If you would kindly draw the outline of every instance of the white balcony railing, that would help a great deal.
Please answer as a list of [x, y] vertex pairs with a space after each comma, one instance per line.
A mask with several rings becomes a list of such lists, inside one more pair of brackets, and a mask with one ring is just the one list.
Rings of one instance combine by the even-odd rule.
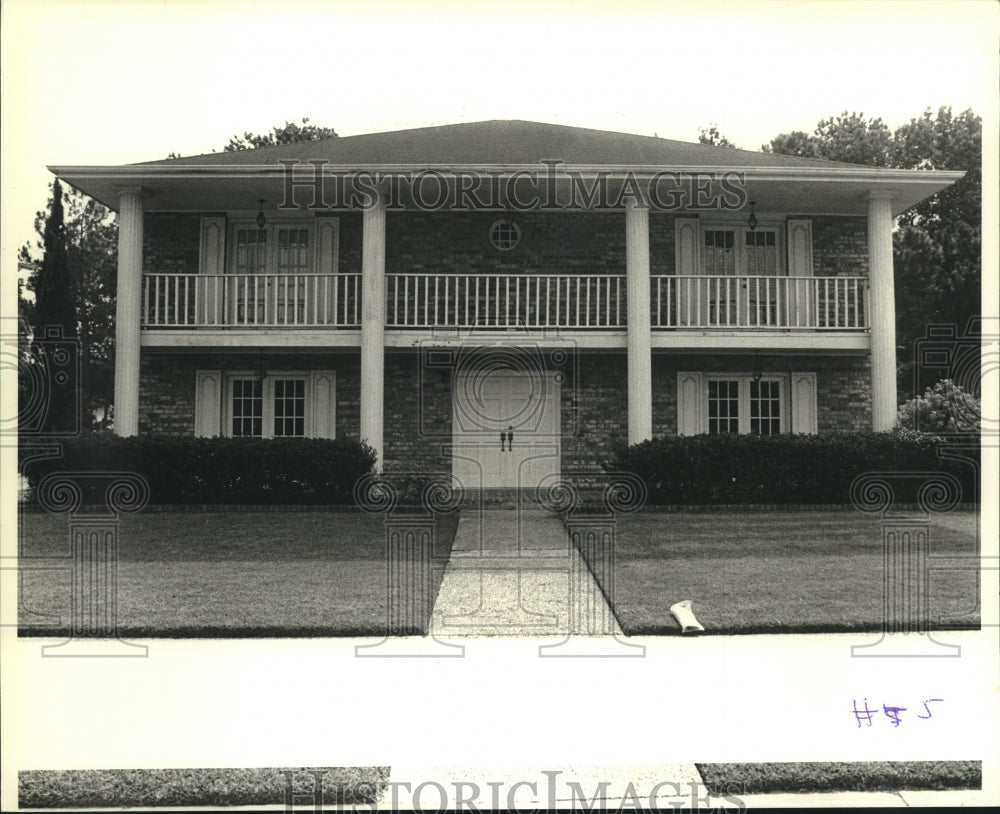
[[625, 324], [624, 299], [625, 277], [618, 275], [391, 274], [387, 274], [387, 327], [527, 328], [531, 329], [564, 328], [596, 329], [623, 328]]
[[226, 274], [222, 275], [146, 274], [143, 279], [142, 304], [143, 326], [150, 327], [350, 327], [360, 325], [360, 274]]
[[[496, 328], [622, 330], [626, 327], [626, 284], [625, 275], [386, 274], [386, 328]], [[149, 328], [273, 327], [290, 328], [348, 328], [361, 326], [360, 274], [279, 274], [231, 275], [145, 274], [142, 282], [142, 326]], [[868, 326], [867, 280], [857, 277], [658, 276], [651, 278], [651, 324], [654, 329], [866, 330]]]
[[868, 328], [867, 283], [866, 278], [844, 277], [671, 276], [653, 276], [651, 315], [653, 328], [697, 329], [862, 330]]

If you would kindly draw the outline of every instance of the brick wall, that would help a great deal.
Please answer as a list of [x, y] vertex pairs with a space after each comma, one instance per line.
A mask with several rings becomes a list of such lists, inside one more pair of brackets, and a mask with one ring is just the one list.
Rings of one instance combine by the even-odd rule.
[[819, 433], [871, 429], [870, 365], [867, 357], [795, 356], [767, 355], [753, 356], [685, 355], [681, 356], [654, 354], [652, 365], [653, 413], [653, 434], [658, 437], [677, 434], [676, 373], [683, 371], [750, 373], [757, 363], [765, 373], [815, 372], [817, 376], [817, 429]]
[[512, 251], [498, 251], [489, 240], [489, 228], [503, 214], [484, 212], [454, 213], [390, 212], [387, 216], [386, 266], [389, 273], [516, 273], [535, 272], [557, 274], [625, 274], [625, 227], [623, 214], [611, 212], [535, 212], [514, 214], [511, 219], [521, 228], [521, 241]]
[[451, 392], [452, 369], [450, 365], [427, 364], [427, 356], [417, 353], [387, 353], [385, 372], [384, 428], [384, 463], [386, 471], [410, 471], [447, 475], [451, 474], [452, 397]]
[[820, 216], [811, 218], [812, 224], [814, 275], [819, 276], [868, 276], [867, 218], [863, 217]]
[[144, 217], [143, 238], [143, 268], [146, 273], [174, 273], [195, 274], [199, 272], [200, 230], [201, 216], [196, 213], [146, 213]]
[[570, 375], [566, 377], [562, 387], [562, 438], [561, 463], [564, 472], [585, 471], [601, 472], [601, 464], [610, 458], [616, 445], [627, 442], [627, 367], [622, 353], [578, 353]]
[[[258, 352], [174, 353], [150, 352], [142, 352], [140, 368], [140, 414], [139, 433], [194, 434], [195, 382], [197, 370], [257, 370], [260, 364]], [[263, 360], [267, 371], [336, 370], [336, 432], [338, 437], [358, 438], [360, 429], [360, 357], [358, 353], [328, 353], [317, 352], [300, 354], [284, 353], [268, 353]]]
[[[817, 373], [817, 420], [819, 433], [871, 429], [870, 368], [867, 358], [815, 356], [735, 356], [654, 354], [652, 366], [653, 435], [659, 437], [677, 434], [676, 373], [682, 370], [749, 372], [757, 361], [765, 372], [813, 371]], [[450, 474], [452, 419], [452, 365], [426, 364], [427, 356], [412, 352], [389, 352], [385, 361], [384, 461], [387, 470], [414, 470], [438, 474]], [[624, 352], [580, 352], [557, 368], [562, 374], [560, 414], [562, 425], [561, 467], [565, 471], [601, 471], [601, 464], [610, 458], [616, 446], [627, 442], [627, 364]], [[144, 353], [142, 358], [140, 381], [140, 433], [194, 434], [195, 372], [200, 369], [257, 369], [257, 354], [221, 353]], [[265, 365], [268, 370], [334, 369], [337, 373], [337, 437], [359, 438], [360, 428], [360, 358], [358, 353], [267, 354]]]
[[[557, 274], [625, 274], [625, 226], [623, 212], [527, 212], [512, 216], [523, 232], [519, 246], [508, 252], [497, 251], [489, 241], [489, 227], [502, 213], [436, 213], [410, 212], [387, 214], [386, 270], [399, 273], [522, 273], [532, 271]], [[144, 269], [151, 273], [198, 273], [200, 213], [146, 213], [144, 221]], [[814, 267], [816, 276], [868, 276], [867, 222], [865, 217], [812, 216]], [[650, 212], [650, 262], [652, 275], [675, 273], [674, 238], [674, 213]], [[361, 272], [362, 213], [340, 213], [340, 270], [345, 273]]]
[[341, 273], [361, 273], [362, 267], [362, 251], [363, 217], [361, 213], [350, 212], [339, 214], [339, 249], [338, 268]]
[[667, 213], [652, 211], [649, 217], [650, 245], [650, 275], [668, 275], [676, 273], [675, 243], [675, 215]]

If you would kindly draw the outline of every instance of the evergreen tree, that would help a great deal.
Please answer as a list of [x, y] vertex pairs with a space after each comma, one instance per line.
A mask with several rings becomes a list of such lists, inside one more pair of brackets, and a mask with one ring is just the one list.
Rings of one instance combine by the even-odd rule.
[[80, 382], [78, 372], [77, 317], [75, 303], [75, 289], [68, 258], [61, 185], [55, 181], [48, 216], [45, 220], [42, 245], [44, 253], [40, 268], [29, 278], [35, 297], [33, 312], [31, 366], [33, 364], [32, 391], [22, 393], [22, 397], [42, 406], [36, 422], [30, 429], [46, 434], [73, 434], [80, 426]]

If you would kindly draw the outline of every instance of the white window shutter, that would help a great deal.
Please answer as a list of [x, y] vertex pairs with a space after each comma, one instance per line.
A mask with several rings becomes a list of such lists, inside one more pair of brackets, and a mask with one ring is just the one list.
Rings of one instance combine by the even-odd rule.
[[339, 219], [334, 217], [316, 218], [317, 250], [316, 274], [338, 274], [339, 238]]
[[201, 217], [199, 268], [200, 274], [220, 274], [224, 273], [226, 219], [222, 216]]
[[677, 434], [682, 436], [702, 434], [706, 431], [704, 418], [706, 399], [704, 376], [701, 372], [678, 372], [677, 377]]
[[817, 433], [817, 378], [815, 372], [792, 372], [790, 376], [791, 394], [791, 433], [798, 433], [813, 434]]
[[195, 436], [202, 437], [212, 437], [221, 435], [221, 417], [222, 413], [223, 381], [222, 371], [216, 370], [197, 370], [196, 375], [195, 412]]
[[787, 237], [789, 276], [798, 277], [810, 277], [814, 275], [813, 266], [812, 237], [812, 220], [788, 220], [787, 225]]
[[335, 371], [312, 371], [310, 375], [311, 405], [311, 437], [332, 439], [336, 437], [336, 378]]
[[[699, 220], [691, 218], [676, 218], [675, 223], [675, 274], [679, 277], [701, 274], [700, 253], [701, 238]], [[668, 324], [685, 326], [697, 323], [701, 310], [700, 290], [704, 282], [677, 279], [673, 307], [676, 313], [676, 320], [672, 314], [667, 315]]]
[[700, 241], [699, 220], [692, 218], [676, 218], [675, 223], [675, 274], [680, 275], [697, 275], [700, 271]]
[[[199, 275], [222, 275], [225, 270], [225, 248], [226, 218], [221, 216], [201, 217], [199, 263]], [[196, 299], [197, 312], [194, 317], [196, 325], [216, 325], [223, 322], [221, 312], [220, 281], [214, 278], [200, 280], [198, 295]]]

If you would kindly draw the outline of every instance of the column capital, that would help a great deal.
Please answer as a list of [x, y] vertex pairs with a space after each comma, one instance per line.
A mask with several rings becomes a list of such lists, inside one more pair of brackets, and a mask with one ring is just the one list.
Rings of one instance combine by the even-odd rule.
[[626, 212], [630, 211], [637, 212], [649, 212], [651, 207], [646, 201], [639, 201], [633, 196], [628, 196], [625, 201], [625, 208]]
[[117, 187], [115, 191], [120, 199], [126, 195], [133, 196], [138, 196], [142, 198], [148, 197], [149, 193], [149, 189], [139, 185]]
[[897, 198], [899, 194], [897, 191], [891, 190], [870, 190], [867, 194], [865, 200], [870, 202], [877, 201], [891, 201]]

